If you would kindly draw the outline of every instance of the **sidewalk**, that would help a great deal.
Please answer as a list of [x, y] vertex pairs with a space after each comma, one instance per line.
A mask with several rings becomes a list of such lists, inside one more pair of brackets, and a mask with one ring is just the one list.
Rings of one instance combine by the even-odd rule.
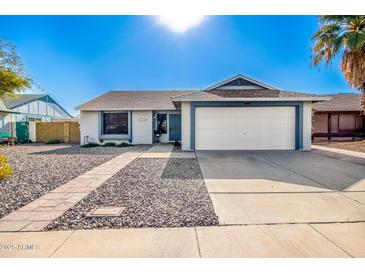
[[347, 150], [335, 148], [327, 147], [326, 146], [312, 145], [312, 148], [315, 149], [332, 152], [337, 153], [345, 154], [345, 155], [362, 158], [365, 159], [365, 153], [354, 151]]
[[165, 258], [174, 257], [181, 258], [216, 257], [220, 258], [227, 257], [365, 257], [365, 222], [360, 223], [306, 224], [255, 225], [239, 226], [226, 226], [179, 228], [142, 228], [103, 230], [86, 230], [68, 231], [0, 233], [0, 257], [112, 257]]
[[360, 152], [341, 149], [333, 148], [322, 146], [316, 145], [312, 145], [312, 151], [316, 153], [318, 153], [324, 156], [327, 156], [332, 158], [336, 158], [347, 161], [362, 165], [365, 165], [365, 153]]

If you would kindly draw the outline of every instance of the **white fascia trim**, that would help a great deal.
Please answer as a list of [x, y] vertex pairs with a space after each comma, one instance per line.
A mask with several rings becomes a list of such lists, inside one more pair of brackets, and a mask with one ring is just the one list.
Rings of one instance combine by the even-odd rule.
[[91, 112], [97, 111], [110, 112], [119, 112], [136, 111], [152, 111], [156, 110], [171, 111], [178, 110], [175, 108], [133, 108], [126, 110], [125, 108], [121, 109], [117, 109], [100, 108], [96, 109], [80, 109], [80, 111]]
[[253, 79], [247, 76], [240, 74], [239, 74], [237, 75], [225, 80], [213, 85], [206, 88], [205, 90], [210, 90], [214, 89], [231, 81], [235, 80], [239, 78], [241, 78], [245, 80], [249, 81], [255, 84], [266, 88], [271, 90], [273, 89], [277, 89], [274, 87], [259, 81]]
[[246, 101], [244, 102], [251, 101], [327, 101], [331, 99], [332, 98], [326, 97], [294, 97], [274, 98], [267, 97], [257, 98], [252, 98], [248, 97], [244, 98], [242, 97], [240, 98], [229, 98], [209, 99], [185, 99], [187, 100], [182, 99], [181, 101]]

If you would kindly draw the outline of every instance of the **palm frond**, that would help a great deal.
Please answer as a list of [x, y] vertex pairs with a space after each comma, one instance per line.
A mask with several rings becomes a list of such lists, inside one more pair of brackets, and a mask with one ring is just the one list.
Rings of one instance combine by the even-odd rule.
[[313, 55], [312, 58], [312, 62], [314, 65], [318, 65], [324, 62], [327, 66], [337, 54], [342, 53], [340, 67], [343, 74], [350, 86], [356, 89], [362, 90], [364, 95], [362, 100], [364, 109], [365, 107], [365, 15], [326, 15], [319, 17], [320, 25], [320, 29], [312, 35], [312, 40], [314, 44], [312, 48]]

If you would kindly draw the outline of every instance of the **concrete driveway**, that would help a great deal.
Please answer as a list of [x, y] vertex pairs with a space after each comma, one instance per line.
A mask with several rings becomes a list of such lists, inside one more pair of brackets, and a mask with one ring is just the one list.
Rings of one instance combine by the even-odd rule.
[[197, 155], [203, 176], [221, 224], [262, 224], [347, 222], [365, 221], [365, 167], [360, 165], [337, 159], [327, 157], [310, 152], [288, 151], [257, 151], [253, 152], [241, 151], [198, 151]]
[[[365, 166], [341, 159], [326, 156], [313, 152], [287, 151], [196, 151], [197, 156], [208, 191], [213, 202], [214, 208], [223, 230], [228, 231], [232, 226], [243, 225], [257, 227], [268, 225], [277, 225], [277, 230], [285, 236], [295, 232], [297, 237], [308, 244], [315, 239], [298, 230], [299, 224], [305, 226], [316, 235], [320, 235], [350, 254], [357, 256], [365, 256], [365, 182]], [[221, 245], [239, 245], [244, 234], [240, 234], [230, 238], [217, 237]], [[262, 236], [250, 239], [258, 244]]]

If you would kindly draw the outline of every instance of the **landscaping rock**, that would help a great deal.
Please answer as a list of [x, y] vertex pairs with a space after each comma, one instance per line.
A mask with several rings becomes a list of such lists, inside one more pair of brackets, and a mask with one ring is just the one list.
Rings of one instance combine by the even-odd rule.
[[[62, 216], [50, 224], [45, 230], [90, 229], [100, 229], [130, 227], [173, 227], [218, 225], [218, 219], [214, 212], [213, 206], [203, 180], [198, 163], [196, 159], [140, 159], [134, 161], [115, 175], [96, 190], [69, 210]], [[119, 217], [94, 217], [86, 216], [92, 209], [101, 206], [117, 206], [125, 208]]]
[[9, 146], [0, 147], [0, 154], [4, 154], [8, 157], [10, 165], [14, 170], [14, 174], [9, 178], [0, 181], [0, 218], [21, 207], [50, 191], [74, 178], [107, 161], [118, 155], [128, 151], [135, 151], [146, 150], [151, 146], [138, 146], [122, 148], [118, 147], [105, 147], [81, 148], [77, 145], [67, 145], [65, 144], [51, 145], [31, 144], [33, 145], [18, 145], [13, 147]]

